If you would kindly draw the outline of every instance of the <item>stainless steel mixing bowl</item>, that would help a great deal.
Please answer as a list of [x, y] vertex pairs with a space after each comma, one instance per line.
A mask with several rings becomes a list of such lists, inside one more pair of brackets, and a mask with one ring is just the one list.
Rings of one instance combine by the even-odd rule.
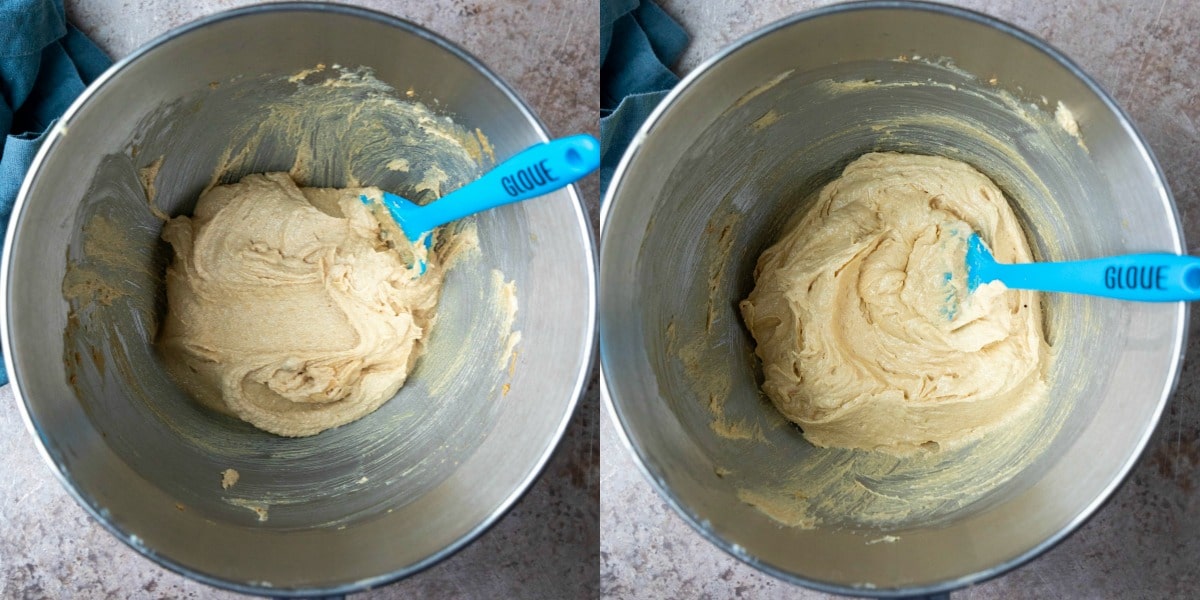
[[[590, 227], [574, 188], [476, 217], [482, 256], [462, 262], [448, 277], [429, 347], [401, 392], [381, 409], [358, 422], [308, 438], [284, 439], [199, 408], [167, 378], [150, 342], [162, 308], [161, 274], [166, 254], [136, 175], [161, 155], [156, 203], [171, 215], [188, 213], [240, 125], [268, 123], [263, 107], [297, 90], [285, 77], [320, 64], [370, 67], [380, 80], [489, 137], [498, 160], [547, 138], [547, 131], [514, 92], [474, 58], [428, 31], [390, 16], [336, 5], [294, 4], [255, 7], [219, 14], [161, 37], [114, 66], [74, 104], [40, 153], [17, 202], [3, 255], [4, 353], [15, 390], [37, 442], [63, 483], [89, 512], [123, 541], [164, 566], [211, 584], [249, 593], [293, 594], [348, 591], [386, 583], [425, 568], [464, 546], [501, 517], [534, 480], [556, 447], [586, 381], [594, 346], [595, 267]], [[118, 284], [126, 295], [85, 308], [64, 302], [65, 260], [86, 260], [83, 226], [101, 213], [131, 242], [117, 261], [130, 268]], [[319, 148], [312, 161], [312, 185], [345, 184], [335, 166], [348, 164], [362, 183], [404, 189], [404, 175], [372, 164], [336, 145]], [[522, 333], [514, 355], [506, 352], [509, 329], [495, 322], [487, 296], [494, 268], [515, 283], [519, 310], [512, 328]], [[224, 178], [292, 166], [298, 147], [263, 143]], [[241, 473], [238, 484], [222, 490], [220, 473], [230, 467]], [[367, 124], [347, 136], [381, 136]]]
[[[644, 124], [616, 171], [602, 210], [600, 326], [602, 369], [608, 406], [644, 472], [668, 503], [705, 537], [734, 556], [777, 577], [831, 592], [884, 596], [943, 591], [993, 576], [1036, 556], [1075, 529], [1108, 498], [1137, 461], [1178, 378], [1188, 309], [1181, 304], [1139, 304], [1080, 297], [1046, 296], [1046, 334], [1055, 351], [1049, 379], [1050, 403], [1037, 431], [1046, 446], [1015, 476], [970, 503], [890, 527], [865, 522], [861, 513], [826, 519], [813, 529], [785, 526], [738, 498], [738, 490], [773, 483], [829, 452], [808, 445], [797, 428], [784, 426], [759, 391], [756, 359], [735, 304], [752, 289], [754, 263], [812, 191], [831, 179], [853, 158], [876, 149], [945, 155], [975, 164], [1013, 199], [1038, 256], [1049, 260], [1143, 251], [1185, 252], [1175, 207], [1160, 168], [1127, 117], [1097, 85], [1061, 54], [1028, 34], [978, 13], [925, 3], [871, 2], [829, 7], [781, 21], [734, 44], [687, 75]], [[682, 359], [685, 331], [711, 331]], [[1068, 113], [1055, 112], [1060, 101], [1082, 130], [1082, 144], [1068, 133]], [[727, 394], [717, 384], [711, 397], [701, 390], [728, 369]]]

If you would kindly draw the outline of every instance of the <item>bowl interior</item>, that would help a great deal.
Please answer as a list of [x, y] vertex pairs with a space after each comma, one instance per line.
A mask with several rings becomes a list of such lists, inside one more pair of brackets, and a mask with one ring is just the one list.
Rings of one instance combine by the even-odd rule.
[[[303, 164], [308, 185], [375, 185], [407, 196], [431, 164], [445, 171], [447, 190], [467, 182], [489, 164], [479, 132], [500, 160], [546, 138], [542, 127], [511, 91], [462, 53], [409, 24], [350, 8], [275, 7], [230, 12], [151, 45], [106, 77], [64, 122], [63, 134], [50, 141], [15, 216], [7, 262], [7, 341], [16, 385], [47, 454], [78, 498], [142, 552], [208, 581], [240, 589], [335, 589], [369, 584], [411, 572], [451, 552], [500, 516], [530, 483], [560, 437], [590, 361], [594, 280], [589, 229], [573, 189], [474, 217], [481, 252], [458, 262], [445, 284], [430, 345], [399, 394], [379, 410], [355, 423], [308, 438], [284, 439], [199, 408], [167, 377], [152, 342], [165, 305], [162, 274], [171, 252], [159, 239], [162, 223], [151, 214], [138, 174], [157, 163], [155, 204], [170, 215], [188, 214], [206, 184]], [[475, 144], [474, 161], [452, 154], [429, 127], [357, 110], [324, 110], [309, 103], [322, 81], [339, 76], [335, 64], [345, 71], [366, 67], [398, 97], [423, 102], [434, 119], [451, 118]], [[106, 301], [92, 291], [64, 302], [67, 262], [77, 284], [103, 278], [120, 292]], [[118, 260], [96, 261], [92, 249], [119, 240]], [[517, 312], [514, 319], [501, 299], [505, 282], [515, 282]], [[238, 484], [223, 490], [220, 473], [229, 467], [241, 473]], [[390, 159], [420, 156], [406, 171], [386, 168]], [[319, 64], [328, 68], [293, 80], [287, 78]], [[292, 120], [279, 118], [281, 107], [296, 108]]]
[[[966, 12], [917, 7], [836, 9], [776, 26], [704, 67], [661, 113], [613, 183], [602, 227], [601, 355], [612, 405], [635, 452], [660, 489], [694, 525], [728, 551], [774, 574], [835, 591], [867, 593], [956, 585], [983, 577], [1032, 553], [1077, 525], [1110, 493], [1139, 453], [1176, 378], [1185, 311], [1181, 305], [1136, 304], [1062, 295], [1044, 296], [1046, 338], [1052, 347], [1049, 405], [1039, 420], [1017, 439], [992, 438], [959, 453], [928, 459], [879, 460], [859, 452], [815, 449], [775, 411], [759, 390], [762, 375], [736, 305], [752, 290], [754, 263], [816, 191], [856, 157], [874, 150], [941, 155], [967, 162], [992, 178], [1012, 201], [1039, 259], [1062, 260], [1144, 251], [1180, 252], [1181, 242], [1173, 203], [1146, 148], [1111, 104], [1068, 67], [1019, 34]], [[1074, 138], [1055, 117], [1059, 101], [1074, 114], [1083, 136]], [[816, 527], [790, 526], [815, 518]]]

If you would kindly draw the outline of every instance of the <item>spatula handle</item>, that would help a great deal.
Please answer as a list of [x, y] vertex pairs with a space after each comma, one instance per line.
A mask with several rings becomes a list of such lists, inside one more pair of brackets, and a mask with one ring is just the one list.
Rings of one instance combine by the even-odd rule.
[[564, 187], [582, 178], [598, 168], [600, 160], [600, 143], [591, 135], [579, 134], [532, 146], [505, 161], [479, 179], [421, 208], [422, 218], [421, 226], [427, 230], [488, 209], [546, 194]]
[[1135, 301], [1156, 302], [1189, 301], [1200, 300], [1200, 257], [1162, 253], [1150, 253], [1117, 256], [1077, 261], [1018, 264], [989, 264], [990, 275], [1011, 288], [1056, 292], [1077, 293]]

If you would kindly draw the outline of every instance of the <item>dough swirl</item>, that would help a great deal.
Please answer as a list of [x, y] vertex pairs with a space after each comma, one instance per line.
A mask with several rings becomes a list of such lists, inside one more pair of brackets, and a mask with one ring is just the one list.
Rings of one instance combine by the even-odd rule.
[[993, 182], [967, 164], [941, 157], [873, 152], [853, 161], [837, 179], [823, 188], [804, 217], [758, 259], [753, 292], [740, 305], [745, 323], [755, 339], [765, 378], [763, 390], [785, 417], [800, 425], [807, 439], [817, 446], [877, 450], [904, 455], [919, 449], [957, 448], [1015, 418], [1045, 398], [1044, 368], [1048, 355], [1036, 293], [1007, 289], [995, 282], [967, 295], [965, 288], [965, 240], [972, 230], [978, 232], [1001, 262], [1030, 262], [1033, 256], [1013, 211]]
[[298, 188], [286, 172], [247, 176], [237, 183], [215, 187], [201, 197], [192, 216], [176, 217], [166, 224], [162, 236], [175, 252], [166, 276], [168, 311], [159, 344], [171, 374], [193, 397], [210, 408], [233, 414], [259, 428], [282, 436], [307, 436], [362, 418], [391, 398], [404, 383], [430, 332], [444, 271], [432, 250], [427, 257], [428, 271], [419, 277], [399, 251], [388, 247], [380, 223], [359, 196], [380, 197], [378, 188], [336, 189]]

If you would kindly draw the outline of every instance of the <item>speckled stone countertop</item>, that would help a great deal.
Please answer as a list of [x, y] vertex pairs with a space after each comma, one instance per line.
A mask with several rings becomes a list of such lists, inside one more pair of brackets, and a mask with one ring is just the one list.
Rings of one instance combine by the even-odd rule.
[[[593, 382], [583, 399], [562, 443], [541, 478], [505, 518], [473, 544], [443, 563], [394, 585], [350, 597], [357, 599], [417, 598], [592, 598], [597, 596], [599, 487], [598, 392]], [[241, 598], [163, 570], [125, 546], [94, 522], [67, 494], [39, 455], [22, 421], [9, 387], [0, 388], [0, 522], [0, 598], [120, 598]], [[526, 98], [555, 136], [587, 131], [598, 135], [598, 13], [587, 0], [441, 0], [373, 0], [354, 3], [406, 18], [439, 33], [478, 57]], [[117, 60], [150, 39], [198, 17], [249, 3], [245, 1], [66, 0], [68, 18]], [[599, 179], [593, 175], [580, 184], [595, 227]]]
[[[1196, 598], [1200, 580], [1200, 350], [1195, 318], [1190, 327], [1189, 355], [1176, 393], [1143, 458], [1127, 482], [1098, 514], [1067, 540], [1033, 562], [1002, 577], [955, 593], [954, 598], [998, 599], [1041, 598]], [[1046, 2], [977, 0], [952, 2], [991, 14], [1039, 35], [1067, 54], [1106, 88], [1132, 117], [1164, 168], [1176, 199], [1192, 254], [1200, 253], [1200, 42], [1200, 3], [1190, 0], [1051, 0]], [[790, 585], [760, 573], [718, 550], [682, 521], [649, 486], [618, 439], [608, 414], [601, 425], [601, 595], [613, 598], [693, 598], [816, 599], [830, 596]], [[677, 69], [682, 75], [731, 42], [777, 19], [827, 2], [775, 0], [729, 0], [725, 1], [663, 0], [664, 8], [681, 22], [693, 38]]]

